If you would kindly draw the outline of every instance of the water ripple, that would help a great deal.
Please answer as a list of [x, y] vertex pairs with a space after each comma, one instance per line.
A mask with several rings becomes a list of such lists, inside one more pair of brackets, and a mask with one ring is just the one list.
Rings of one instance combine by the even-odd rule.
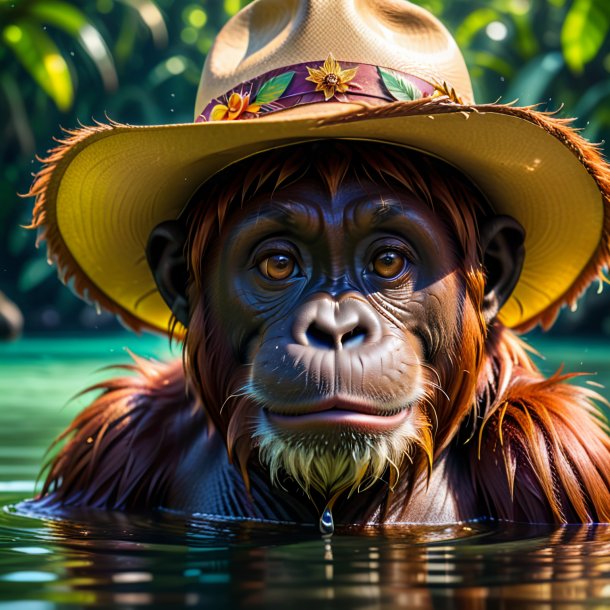
[[52, 520], [17, 510], [15, 493], [0, 496], [6, 508], [0, 514], [0, 610], [11, 600], [30, 600], [45, 610], [66, 605], [88, 606], [111, 605], [138, 607], [284, 608], [290, 599], [290, 608], [373, 608], [495, 608], [502, 607], [537, 608], [569, 603], [569, 609], [610, 605], [610, 526], [599, 525], [554, 527], [482, 522], [444, 526], [407, 526], [367, 529], [357, 532], [344, 528], [330, 541], [321, 539], [315, 527], [249, 522], [231, 522], [159, 511], [149, 516], [79, 510]]

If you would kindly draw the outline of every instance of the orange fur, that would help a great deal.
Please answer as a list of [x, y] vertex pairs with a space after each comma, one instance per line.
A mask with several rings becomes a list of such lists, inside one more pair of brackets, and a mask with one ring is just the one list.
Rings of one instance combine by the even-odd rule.
[[78, 416], [54, 444], [67, 441], [47, 465], [48, 471], [40, 496], [43, 504], [60, 504], [110, 508], [145, 508], [162, 502], [185, 449], [194, 438], [209, 431], [207, 416], [196, 401], [187, 396], [181, 361], [166, 364], [154, 363], [135, 357], [135, 365], [122, 367], [138, 375], [116, 378], [92, 387], [89, 391], [103, 390], [101, 395]]
[[114, 380], [96, 387], [103, 392], [73, 423], [60, 439], [67, 442], [51, 461], [41, 496], [42, 503], [124, 508], [163, 505], [172, 506], [171, 480], [187, 451], [201, 434], [220, 434], [247, 482], [251, 442], [251, 415], [258, 407], [240, 392], [247, 377], [247, 367], [236, 364], [209, 308], [205, 268], [215, 256], [214, 243], [231, 211], [259, 192], [271, 193], [311, 172], [333, 192], [348, 173], [410, 191], [435, 209], [455, 237], [455, 258], [460, 261], [460, 330], [447, 352], [436, 355], [437, 386], [431, 386], [424, 401], [434, 430], [412, 464], [404, 463], [403, 494], [384, 494], [377, 499], [385, 514], [401, 514], [396, 502], [406, 502], [417, 479], [428, 476], [428, 454], [435, 460], [444, 454], [468, 470], [470, 486], [459, 491], [469, 496], [464, 505], [476, 506], [476, 514], [462, 513], [461, 518], [490, 517], [530, 521], [610, 521], [610, 441], [594, 402], [602, 399], [591, 391], [569, 383], [569, 376], [558, 374], [544, 379], [515, 335], [497, 324], [487, 328], [481, 312], [485, 279], [480, 260], [476, 216], [487, 212], [482, 198], [456, 172], [429, 159], [388, 148], [370, 153], [369, 144], [337, 143], [329, 147], [300, 147], [259, 156], [232, 168], [206, 187], [204, 200], [197, 202], [189, 217], [189, 294], [195, 304], [186, 338], [184, 362], [165, 365], [137, 362], [138, 377]]
[[[594, 402], [603, 400], [591, 390], [568, 383], [569, 376], [558, 374], [546, 379], [538, 372], [522, 345], [510, 331], [500, 330], [499, 337], [487, 356], [478, 377], [480, 385], [476, 401], [481, 412], [479, 418], [468, 417], [448, 444], [450, 459], [463, 460], [468, 467], [477, 514], [462, 514], [462, 518], [487, 517], [530, 522], [610, 522], [610, 442], [607, 429]], [[109, 381], [93, 388], [104, 391], [71, 425], [57, 441], [67, 441], [51, 461], [40, 497], [43, 505], [90, 506], [101, 508], [141, 508], [162, 505], [171, 506], [170, 489], [173, 475], [197, 435], [215, 433], [203, 409], [187, 397], [185, 380], [181, 362], [162, 365], [140, 361], [133, 368], [138, 375]], [[503, 390], [496, 395], [486, 381], [488, 374]], [[401, 512], [390, 500], [386, 512]]]

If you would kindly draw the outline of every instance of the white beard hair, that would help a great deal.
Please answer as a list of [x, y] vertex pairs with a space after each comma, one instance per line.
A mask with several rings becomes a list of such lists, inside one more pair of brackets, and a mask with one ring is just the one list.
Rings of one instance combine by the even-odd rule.
[[345, 430], [334, 436], [320, 433], [304, 434], [293, 434], [280, 433], [271, 427], [264, 416], [258, 418], [253, 437], [254, 445], [258, 447], [260, 460], [267, 467], [272, 484], [281, 485], [280, 477], [281, 473], [288, 475], [310, 496], [313, 489], [329, 498], [348, 489], [350, 494], [356, 491], [363, 491], [379, 481], [389, 467], [394, 469], [396, 483], [404, 458], [409, 459], [414, 448], [418, 446], [426, 447], [426, 440], [430, 435], [430, 422], [416, 406], [417, 412], [412, 414], [399, 428], [390, 433], [376, 434], [366, 434]]

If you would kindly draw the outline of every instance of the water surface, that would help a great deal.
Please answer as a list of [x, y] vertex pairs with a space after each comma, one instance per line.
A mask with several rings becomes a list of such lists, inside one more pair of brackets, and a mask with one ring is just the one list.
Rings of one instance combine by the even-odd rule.
[[[18, 514], [12, 506], [33, 493], [36, 476], [49, 442], [86, 403], [86, 399], [69, 400], [75, 393], [113, 373], [97, 370], [105, 366], [130, 361], [124, 345], [143, 355], [170, 356], [164, 340], [124, 335], [99, 339], [26, 340], [12, 345], [0, 345], [0, 503], [4, 508], [0, 513], [0, 610], [53, 610], [57, 608], [97, 607], [305, 608], [319, 610], [326, 608], [606, 608], [610, 607], [610, 526], [531, 526], [484, 522], [434, 527], [411, 526], [398, 529], [373, 529], [360, 533], [343, 530], [330, 541], [322, 540], [315, 528], [257, 522], [228, 523], [161, 512], [149, 515], [129, 515], [83, 511], [62, 521]], [[563, 361], [570, 371], [599, 371], [589, 382], [610, 383], [610, 347], [600, 343], [536, 342], [549, 359], [538, 364], [549, 374]]]

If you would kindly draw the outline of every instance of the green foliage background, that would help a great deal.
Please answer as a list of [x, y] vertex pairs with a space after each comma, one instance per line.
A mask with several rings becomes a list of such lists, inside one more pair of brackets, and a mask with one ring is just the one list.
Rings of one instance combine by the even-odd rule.
[[[78, 0], [0, 0], [0, 223], [0, 288], [22, 308], [26, 317], [26, 329], [34, 332], [51, 329], [70, 330], [101, 326], [112, 327], [117, 323], [92, 311], [60, 285], [42, 250], [34, 250], [34, 235], [19, 226], [28, 222], [31, 203], [16, 194], [26, 192], [37, 165], [34, 154], [44, 155], [60, 132], [59, 125], [67, 127], [109, 117], [123, 123], [154, 124], [191, 121], [197, 84], [205, 56], [222, 24], [246, 4], [248, 0]], [[460, 44], [473, 77], [476, 98], [479, 102], [519, 100], [519, 105], [541, 103], [543, 109], [561, 109], [562, 115], [578, 117], [576, 123], [588, 138], [603, 144], [610, 133], [610, 2], [603, 0], [418, 0], [420, 4], [441, 18]], [[579, 313], [561, 318], [558, 329], [610, 333], [610, 298], [587, 296]]]

